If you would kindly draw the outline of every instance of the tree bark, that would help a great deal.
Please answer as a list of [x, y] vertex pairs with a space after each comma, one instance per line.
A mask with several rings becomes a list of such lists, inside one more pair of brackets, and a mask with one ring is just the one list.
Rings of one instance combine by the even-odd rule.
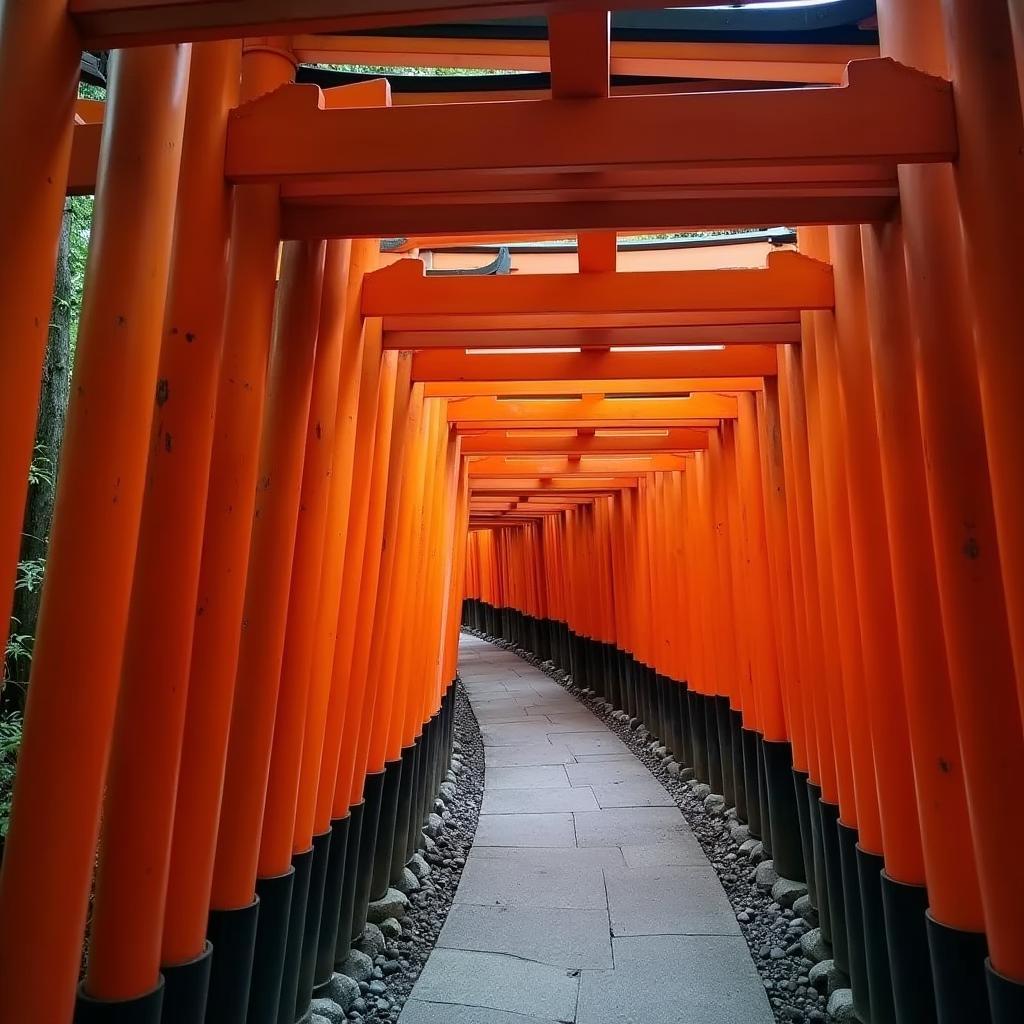
[[[56, 479], [70, 391], [71, 331], [75, 300], [71, 233], [74, 227], [74, 215], [69, 201], [62, 219], [47, 351], [44, 364], [33, 461], [38, 477], [28, 488], [20, 558], [22, 562], [35, 562], [41, 567], [46, 556], [55, 497]], [[34, 638], [41, 597], [41, 586], [30, 590], [21, 586], [15, 593], [12, 633]], [[24, 657], [8, 658], [7, 675], [13, 684], [25, 684], [29, 673], [29, 659]], [[24, 685], [9, 685], [4, 688], [4, 705], [10, 709], [24, 704]]]

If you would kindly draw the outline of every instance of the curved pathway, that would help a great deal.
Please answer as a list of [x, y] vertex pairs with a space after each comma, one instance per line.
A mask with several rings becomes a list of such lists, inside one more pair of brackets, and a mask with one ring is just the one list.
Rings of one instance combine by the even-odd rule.
[[554, 1021], [582, 1024], [772, 1024], [772, 1016], [762, 985], [723, 889], [682, 814], [648, 770], [604, 724], [550, 678], [508, 651], [472, 637], [461, 637], [460, 672], [482, 730], [487, 771], [479, 828], [449, 918], [401, 1016], [401, 1024], [543, 1024]]

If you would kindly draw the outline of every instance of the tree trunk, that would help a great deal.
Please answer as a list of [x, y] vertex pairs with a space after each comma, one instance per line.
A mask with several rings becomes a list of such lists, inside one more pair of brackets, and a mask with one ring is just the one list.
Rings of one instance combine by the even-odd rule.
[[[12, 633], [34, 639], [42, 591], [37, 580], [46, 556], [54, 505], [57, 472], [70, 391], [71, 333], [74, 299], [74, 277], [71, 256], [71, 234], [74, 219], [70, 202], [65, 207], [60, 236], [48, 343], [43, 371], [33, 463], [34, 471], [28, 490], [20, 560], [36, 567], [36, 582], [31, 590], [23, 586], [17, 589], [14, 599]], [[4, 687], [3, 704], [10, 708], [23, 706], [24, 700], [24, 684], [28, 678], [30, 663], [28, 657], [9, 657], [6, 671], [12, 684]], [[31, 639], [25, 642], [30, 649]]]

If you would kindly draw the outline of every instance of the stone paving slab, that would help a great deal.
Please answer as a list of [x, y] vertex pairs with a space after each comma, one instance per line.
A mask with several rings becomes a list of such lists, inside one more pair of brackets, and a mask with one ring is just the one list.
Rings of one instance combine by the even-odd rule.
[[611, 762], [587, 763], [578, 763], [567, 765], [564, 770], [572, 786], [594, 786], [612, 784], [629, 780], [648, 780], [656, 782], [646, 767], [634, 757], [617, 759]]
[[576, 1024], [772, 1024], [773, 1018], [764, 990], [743, 937], [654, 937], [613, 939], [614, 971], [583, 973]]
[[502, 954], [447, 949], [438, 947], [431, 954], [414, 990], [416, 997], [429, 1002], [442, 1002], [485, 1007], [538, 1017], [543, 1020], [569, 1022], [575, 1021], [579, 979], [578, 972]]
[[537, 814], [545, 812], [599, 810], [600, 806], [592, 789], [583, 787], [567, 787], [539, 789], [494, 789], [485, 791], [481, 811], [482, 815], [519, 814]]
[[570, 783], [564, 767], [560, 765], [549, 765], [509, 766], [504, 767], [488, 766], [485, 776], [485, 791], [508, 788], [531, 788], [535, 789], [554, 787], [569, 788]]
[[563, 866], [525, 863], [510, 859], [500, 859], [477, 856], [475, 847], [467, 862], [454, 902], [488, 906], [507, 906], [555, 909], [599, 909], [607, 911], [607, 898], [602, 867], [582, 867], [567, 863]]
[[485, 768], [496, 767], [532, 766], [566, 764], [573, 760], [573, 756], [563, 744], [532, 742], [510, 747], [485, 747]]
[[703, 858], [703, 853], [696, 839], [679, 810], [673, 807], [651, 807], [647, 808], [621, 808], [607, 809], [595, 812], [579, 812], [574, 815], [579, 846], [590, 846], [657, 845], [690, 846]]
[[606, 869], [605, 876], [613, 936], [670, 935], [741, 935], [729, 901], [713, 868], [708, 864], [691, 866]]
[[676, 805], [665, 789], [653, 778], [638, 778], [589, 787], [574, 787], [583, 791], [592, 793], [601, 809], [635, 807], [672, 807]]
[[403, 1024], [549, 1024], [548, 1019], [482, 1007], [466, 1006], [457, 1006], [450, 1003], [432, 1002], [414, 998], [407, 1001], [400, 1018]]
[[402, 1024], [769, 1024], [772, 1018], [764, 990], [721, 884], [680, 811], [647, 769], [603, 723], [552, 680], [507, 651], [474, 638], [463, 637], [460, 670], [483, 733], [485, 753], [484, 801], [477, 835], [441, 936], [400, 1018]]
[[573, 847], [577, 845], [572, 812], [544, 812], [532, 814], [515, 813], [501, 814], [481, 814], [473, 847], [494, 846], [519, 847], [527, 846], [540, 847]]
[[611, 941], [607, 912], [601, 909], [580, 910], [510, 907], [484, 907], [461, 905], [452, 908], [438, 940], [438, 945], [448, 948], [502, 953], [559, 967], [581, 969], [609, 969], [613, 967]]
[[621, 849], [617, 848], [530, 848], [482, 847], [473, 849], [471, 856], [477, 859], [494, 859], [513, 860], [521, 864], [545, 868], [557, 868], [565, 870], [594, 867], [616, 867], [627, 866]]

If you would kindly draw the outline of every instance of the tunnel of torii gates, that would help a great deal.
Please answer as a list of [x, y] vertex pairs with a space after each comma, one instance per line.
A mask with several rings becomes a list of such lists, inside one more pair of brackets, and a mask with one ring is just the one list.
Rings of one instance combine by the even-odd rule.
[[[96, 193], [95, 217], [50, 552], [0, 892], [0, 1021], [255, 1024], [301, 1020], [383, 891], [411, 854], [448, 763], [460, 624], [515, 642], [632, 714], [738, 811], [786, 877], [806, 881], [863, 1023], [1024, 1021], [1024, 514], [1024, 304], [1019, 247], [1024, 234], [1024, 11], [1015, 0], [844, 0], [817, 10], [635, 11], [643, 4], [549, 0], [6, 0], [0, 5], [0, 239], [0, 594], [12, 594], [64, 195]], [[329, 75], [324, 63], [479, 67], [529, 74], [419, 81]], [[75, 99], [83, 56], [110, 51], [106, 103]]]

